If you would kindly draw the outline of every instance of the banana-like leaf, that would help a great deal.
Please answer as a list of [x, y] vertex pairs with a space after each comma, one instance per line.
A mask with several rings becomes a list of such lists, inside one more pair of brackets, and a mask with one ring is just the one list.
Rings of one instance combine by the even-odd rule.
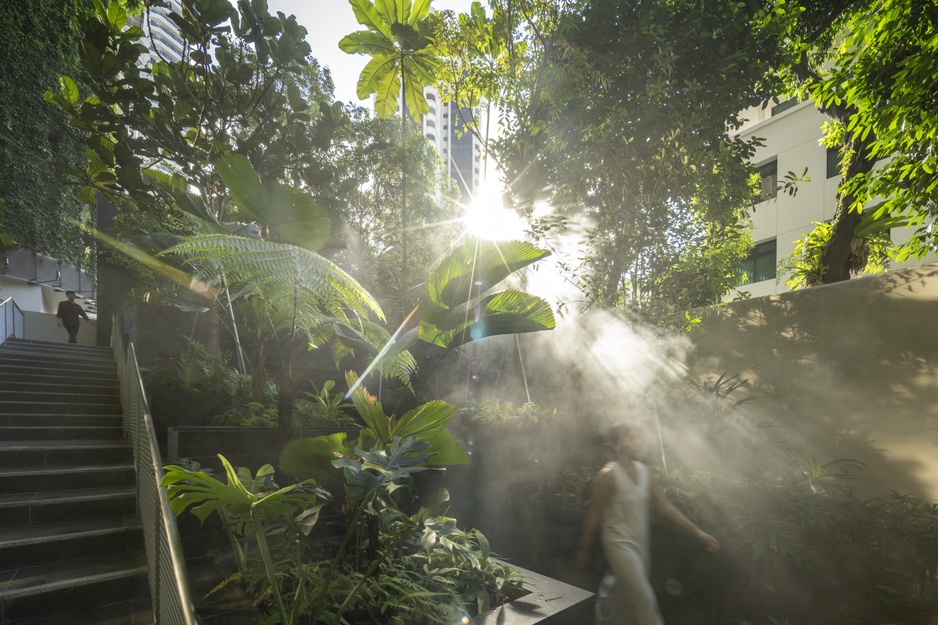
[[367, 426], [361, 432], [359, 446], [373, 445], [384, 450], [396, 440], [413, 437], [430, 444], [427, 451], [433, 454], [427, 464], [438, 465], [465, 464], [468, 460], [466, 453], [453, 435], [446, 428], [447, 423], [455, 413], [454, 407], [443, 401], [437, 400], [426, 403], [408, 412], [398, 419], [386, 416], [380, 403], [361, 385], [356, 385], [357, 377], [354, 373], [348, 372], [345, 377], [352, 390], [352, 401]]
[[378, 32], [390, 40], [392, 37], [389, 27], [390, 21], [384, 19], [382, 15], [376, 8], [375, 4], [367, 0], [349, 0], [352, 7], [358, 23], [363, 25], [372, 30]]
[[278, 182], [263, 183], [247, 158], [236, 154], [230, 154], [219, 158], [215, 165], [216, 171], [228, 188], [232, 202], [252, 219], [270, 230], [276, 239], [314, 251], [318, 250], [326, 243], [331, 231], [331, 224], [323, 207], [318, 205], [312, 197], [303, 191]]
[[493, 336], [543, 331], [553, 329], [556, 325], [552, 310], [545, 300], [521, 291], [507, 290], [484, 297], [478, 304], [470, 302], [454, 310], [446, 311], [428, 311], [421, 321], [419, 335], [421, 339], [432, 344], [451, 349], [471, 341]]
[[295, 439], [290, 441], [282, 450], [279, 461], [280, 470], [299, 479], [311, 479], [324, 486], [337, 486], [342, 484], [342, 472], [332, 464], [334, 460], [351, 457], [353, 451], [346, 442], [346, 434], [342, 432], [320, 437]]
[[357, 31], [347, 35], [340, 40], [339, 44], [339, 48], [345, 52], [351, 54], [367, 54], [373, 56], [384, 54], [387, 55], [393, 55], [395, 50], [392, 42], [379, 33], [368, 31]]
[[551, 252], [538, 248], [530, 243], [519, 241], [495, 242], [470, 239], [441, 262], [431, 275], [428, 283], [427, 302], [429, 306], [448, 310], [453, 309], [487, 291], [512, 273], [548, 256]]
[[363, 385], [357, 384], [358, 378], [354, 372], [346, 372], [346, 378], [347, 384], [352, 391], [351, 398], [353, 404], [366, 425], [378, 442], [382, 447], [391, 443], [393, 437], [391, 419], [386, 415], [382, 406], [376, 397], [367, 392]]

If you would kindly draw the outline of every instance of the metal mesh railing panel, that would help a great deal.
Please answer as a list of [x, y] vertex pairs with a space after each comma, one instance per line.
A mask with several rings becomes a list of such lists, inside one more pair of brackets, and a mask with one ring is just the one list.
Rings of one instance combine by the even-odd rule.
[[112, 326], [112, 345], [118, 360], [124, 428], [133, 446], [137, 488], [137, 507], [143, 530], [152, 606], [157, 625], [201, 625], [189, 592], [183, 554], [173, 513], [166, 498], [165, 489], [159, 486], [163, 476], [162, 462], [146, 400], [133, 345], [124, 346], [120, 320], [115, 316]]
[[12, 299], [8, 299], [0, 303], [0, 344], [6, 341], [6, 339], [11, 337], [18, 338], [24, 338], [24, 314]]

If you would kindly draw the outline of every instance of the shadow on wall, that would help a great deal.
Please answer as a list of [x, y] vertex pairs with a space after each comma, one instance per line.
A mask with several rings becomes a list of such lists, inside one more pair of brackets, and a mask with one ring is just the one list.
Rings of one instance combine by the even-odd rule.
[[932, 264], [879, 276], [867, 277], [844, 283], [732, 303], [711, 317], [705, 318], [691, 334], [695, 349], [688, 362], [690, 376], [701, 381], [714, 372], [738, 373], [749, 381], [760, 414], [784, 426], [785, 436], [799, 435], [797, 442], [826, 462], [841, 458], [855, 459], [866, 465], [856, 489], [876, 494], [892, 490], [938, 499], [938, 334], [933, 327], [938, 315], [938, 265]]

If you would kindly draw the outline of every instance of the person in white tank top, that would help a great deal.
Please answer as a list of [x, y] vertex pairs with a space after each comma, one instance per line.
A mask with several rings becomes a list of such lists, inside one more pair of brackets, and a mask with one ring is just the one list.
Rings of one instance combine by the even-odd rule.
[[649, 581], [650, 563], [650, 504], [675, 523], [691, 532], [711, 553], [720, 549], [718, 540], [702, 530], [669, 502], [655, 485], [651, 471], [636, 459], [639, 449], [638, 437], [632, 426], [621, 424], [611, 428], [608, 442], [616, 452], [617, 460], [604, 466], [593, 479], [593, 496], [575, 556], [577, 564], [584, 567], [588, 565], [592, 546], [599, 532], [609, 569], [601, 582], [596, 599], [596, 625], [663, 625], [656, 597]]

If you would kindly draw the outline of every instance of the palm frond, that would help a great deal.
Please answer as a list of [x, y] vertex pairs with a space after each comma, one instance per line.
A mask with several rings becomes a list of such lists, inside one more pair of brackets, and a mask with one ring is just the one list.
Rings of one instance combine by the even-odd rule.
[[184, 238], [181, 242], [163, 251], [162, 254], [183, 254], [200, 261], [200, 277], [207, 282], [219, 280], [219, 269], [223, 269], [225, 278], [229, 284], [236, 285], [235, 293], [237, 297], [262, 296], [273, 309], [300, 310], [323, 312], [337, 318], [345, 318], [347, 309], [364, 318], [372, 313], [384, 321], [384, 316], [379, 304], [357, 281], [332, 262], [319, 254], [297, 246], [230, 235], [197, 235]]

